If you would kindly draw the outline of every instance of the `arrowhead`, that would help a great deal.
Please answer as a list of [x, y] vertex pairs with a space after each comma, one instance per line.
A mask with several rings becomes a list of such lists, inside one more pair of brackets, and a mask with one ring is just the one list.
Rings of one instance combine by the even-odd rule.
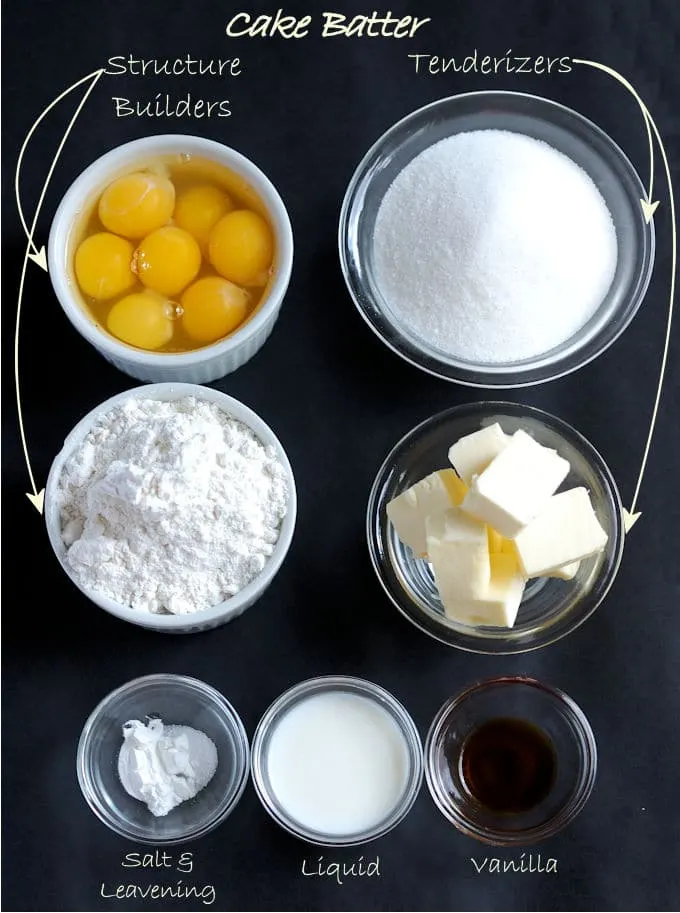
[[27, 497], [32, 504], [41, 515], [43, 514], [44, 504], [45, 490], [43, 489], [37, 494], [26, 493]]
[[630, 531], [641, 515], [641, 512], [631, 513], [624, 508], [623, 511], [623, 523], [625, 532], [627, 533]]
[[48, 271], [46, 254], [44, 245], [38, 252], [34, 253], [29, 253], [28, 256], [31, 260], [39, 266], [46, 272]]
[[647, 224], [649, 224], [655, 212], [659, 205], [659, 201], [657, 201], [650, 203], [643, 199], [640, 199], [640, 203], [642, 208], [644, 217]]

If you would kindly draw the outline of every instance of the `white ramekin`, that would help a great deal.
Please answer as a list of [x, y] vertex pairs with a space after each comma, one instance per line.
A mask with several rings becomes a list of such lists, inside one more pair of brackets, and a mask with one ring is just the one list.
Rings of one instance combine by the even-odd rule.
[[[250, 359], [264, 344], [275, 324], [289, 283], [293, 256], [293, 236], [287, 210], [275, 187], [259, 168], [238, 152], [215, 141], [195, 136], [177, 134], [153, 136], [133, 141], [115, 148], [95, 161], [72, 184], [59, 205], [52, 224], [48, 245], [48, 269], [54, 290], [66, 315], [77, 330], [107, 359], [124, 372], [143, 381], [181, 381], [195, 383], [207, 383], [234, 371]], [[140, 167], [159, 155], [184, 153], [208, 159], [226, 167], [241, 177], [257, 194], [267, 210], [276, 238], [275, 272], [265, 300], [252, 318], [231, 336], [210, 346], [186, 353], [156, 353], [136, 349], [107, 334], [86, 311], [73, 274], [73, 228], [85, 205], [94, 200], [111, 180], [135, 167]]]
[[[63, 447], [52, 463], [45, 491], [44, 514], [50, 543], [63, 569], [80, 591], [97, 605], [117, 617], [142, 627], [169, 633], [194, 633], [217, 627], [235, 618], [256, 602], [269, 586], [283, 563], [291, 543], [296, 522], [297, 502], [293, 472], [283, 447], [269, 426], [253, 411], [235, 399], [217, 390], [192, 384], [176, 383], [162, 383], [137, 387], [110, 398], [91, 411], [77, 424], [66, 438]], [[60, 512], [56, 502], [56, 490], [65, 463], [101, 416], [130, 399], [150, 399], [170, 401], [189, 396], [213, 403], [236, 419], [246, 424], [265, 445], [272, 445], [288, 476], [289, 492], [288, 506], [274, 550], [260, 574], [237, 594], [211, 608], [186, 615], [160, 615], [132, 609], [82, 586], [65, 560], [66, 549], [61, 536]]]

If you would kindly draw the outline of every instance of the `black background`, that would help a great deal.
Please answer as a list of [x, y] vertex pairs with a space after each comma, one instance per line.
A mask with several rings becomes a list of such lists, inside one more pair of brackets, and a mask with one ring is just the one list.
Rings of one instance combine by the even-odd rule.
[[[290, 0], [287, 12], [315, 14], [311, 36], [301, 40], [227, 40], [225, 22], [237, 10], [274, 11], [275, 5], [166, 0], [61, 3], [13, 0], [4, 4], [3, 267], [4, 443], [4, 910], [197, 909], [191, 903], [100, 900], [100, 883], [177, 881], [176, 871], [137, 877], [120, 867], [124, 853], [136, 848], [107, 830], [83, 803], [75, 776], [75, 746], [86, 715], [109, 691], [133, 677], [162, 670], [194, 675], [216, 686], [236, 705], [251, 736], [261, 712], [288, 686], [316, 674], [348, 673], [378, 681], [405, 702], [423, 734], [442, 701], [475, 679], [503, 673], [531, 673], [568, 691], [587, 712], [599, 742], [600, 773], [592, 798], [577, 821], [539, 850], [558, 861], [558, 875], [476, 875], [470, 857], [519, 857], [519, 851], [493, 851], [458, 834], [437, 812], [425, 789], [403, 825], [379, 842], [356, 850], [323, 853], [327, 862], [380, 857], [381, 877], [337, 883], [301, 876], [303, 859], [313, 864], [321, 852], [286, 835], [266, 816], [250, 786], [236, 811], [217, 831], [195, 844], [193, 883], [216, 885], [218, 910], [674, 910], [679, 901], [680, 617], [678, 571], [678, 334], [671, 349], [659, 419], [640, 500], [643, 516], [630, 534], [620, 572], [605, 603], [581, 629], [542, 652], [509, 658], [468, 655], [442, 646], [411, 627], [387, 601], [370, 568], [362, 529], [369, 484], [388, 449], [414, 424], [442, 408], [486, 396], [421, 374], [385, 349], [357, 316], [342, 282], [335, 241], [340, 202], [351, 173], [368, 146], [398, 118], [435, 98], [476, 89], [512, 89], [546, 95], [579, 110], [611, 133], [646, 179], [648, 163], [645, 129], [635, 102], [617, 82], [591, 69], [550, 76], [416, 75], [407, 53], [561, 55], [594, 58], [618, 70], [635, 85], [655, 118], [677, 178], [680, 161], [680, 9], [675, 0], [497, 0], [389, 4], [393, 10], [433, 17], [414, 40], [319, 39], [321, 6]], [[227, 627], [201, 635], [165, 636], [126, 625], [93, 606], [70, 584], [51, 553], [42, 521], [24, 496], [29, 486], [17, 434], [12, 351], [17, 291], [25, 244], [15, 207], [12, 183], [18, 150], [34, 119], [58, 93], [117, 54], [173, 58], [188, 53], [204, 57], [241, 57], [243, 73], [237, 80], [102, 77], [82, 112], [53, 176], [36, 237], [43, 244], [59, 197], [82, 168], [117, 144], [152, 133], [195, 132], [232, 145], [254, 160], [276, 184], [289, 209], [297, 245], [292, 281], [278, 325], [262, 351], [240, 371], [215, 384], [256, 410], [276, 431], [289, 455], [299, 487], [299, 520], [293, 546], [277, 579], [260, 603]], [[574, 376], [534, 388], [507, 392], [507, 398], [543, 407], [572, 423], [605, 455], [628, 504], [637, 478], [657, 382], [667, 313], [671, 247], [668, 193], [658, 167], [657, 258], [651, 289], [631, 328], [606, 354]], [[59, 308], [47, 275], [29, 262], [21, 327], [22, 403], [31, 458], [40, 488], [64, 437], [77, 420], [102, 400], [136, 383], [105, 362], [73, 329]], [[229, 98], [233, 115], [222, 120], [115, 118], [111, 97], [148, 98], [165, 91], [176, 97]], [[76, 92], [50, 113], [28, 149], [20, 188], [30, 218], [50, 163], [78, 96]], [[354, 1], [328, 6], [348, 13], [371, 12]]]

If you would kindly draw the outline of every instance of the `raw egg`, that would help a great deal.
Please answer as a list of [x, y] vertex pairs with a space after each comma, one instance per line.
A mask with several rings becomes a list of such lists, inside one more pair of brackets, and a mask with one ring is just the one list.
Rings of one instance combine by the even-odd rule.
[[201, 253], [198, 243], [186, 230], [173, 226], [165, 226], [151, 233], [140, 243], [136, 253], [136, 268], [138, 276], [143, 285], [165, 295], [172, 296], [180, 293], [197, 275], [201, 266]]
[[209, 244], [209, 255], [210, 261], [219, 274], [239, 285], [250, 286], [258, 286], [266, 284], [274, 253], [274, 243], [271, 229], [263, 217], [253, 211], [241, 209], [229, 213], [219, 220], [210, 235]]
[[136, 172], [121, 177], [111, 183], [104, 191], [100, 199], [98, 210], [100, 220], [106, 228], [115, 233], [131, 239], [141, 239], [151, 232], [164, 225], [171, 219], [175, 201], [175, 187], [169, 179], [158, 174], [147, 172]]
[[152, 291], [147, 290], [128, 295], [115, 303], [108, 314], [107, 327], [110, 333], [130, 345], [147, 350], [156, 350], [169, 343], [173, 335], [174, 327], [166, 299]]
[[185, 332], [192, 339], [203, 344], [213, 342], [229, 334], [243, 322], [248, 312], [250, 299], [246, 291], [224, 278], [211, 276], [199, 280], [186, 289], [181, 300], [182, 312], [182, 324]]
[[136, 281], [132, 268], [134, 249], [130, 241], [108, 232], [99, 232], [83, 240], [77, 249], [75, 257], [75, 271], [78, 284], [85, 294], [98, 301], [103, 301], [124, 293], [133, 287]]
[[233, 209], [233, 202], [227, 193], [215, 186], [207, 184], [202, 184], [184, 190], [178, 195], [173, 217], [176, 225], [190, 233], [199, 243], [202, 247], [207, 248], [210, 233], [216, 224], [222, 217]]

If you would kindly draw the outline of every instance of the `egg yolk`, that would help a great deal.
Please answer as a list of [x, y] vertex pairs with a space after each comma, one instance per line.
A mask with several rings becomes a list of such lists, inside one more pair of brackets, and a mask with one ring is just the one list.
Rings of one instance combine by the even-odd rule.
[[113, 305], [107, 319], [107, 327], [110, 333], [130, 345], [147, 350], [156, 350], [170, 342], [174, 331], [173, 323], [169, 315], [168, 302], [161, 296], [149, 291], [143, 291], [126, 296]]
[[243, 322], [248, 312], [250, 299], [248, 293], [229, 281], [220, 277], [211, 276], [200, 279], [186, 290], [181, 299], [183, 328], [189, 337], [200, 343], [208, 343], [213, 342], [229, 334]]
[[222, 217], [233, 209], [233, 202], [226, 192], [217, 187], [210, 185], [199, 185], [181, 192], [177, 199], [173, 216], [175, 224], [187, 231], [197, 240], [202, 247], [207, 248], [210, 234], [215, 225]]
[[130, 241], [107, 232], [101, 232], [84, 239], [76, 251], [74, 266], [79, 287], [85, 294], [98, 301], [106, 300], [127, 292], [136, 283], [136, 278], [131, 269], [134, 249]]
[[249, 210], [236, 210], [224, 216], [215, 226], [209, 238], [209, 259], [218, 273], [236, 284], [248, 286], [258, 286], [266, 284], [274, 253], [274, 243], [271, 229], [262, 216]]
[[143, 285], [165, 295], [172, 296], [180, 293], [197, 275], [201, 266], [201, 252], [197, 242], [188, 232], [174, 226], [165, 226], [151, 233], [140, 243], [136, 253], [136, 268], [138, 276]]
[[175, 201], [175, 191], [172, 182], [161, 175], [143, 172], [136, 172], [119, 178], [104, 190], [99, 202], [98, 212], [101, 221], [106, 228], [115, 233], [131, 239], [140, 239], [156, 229], [164, 225], [171, 219]]

